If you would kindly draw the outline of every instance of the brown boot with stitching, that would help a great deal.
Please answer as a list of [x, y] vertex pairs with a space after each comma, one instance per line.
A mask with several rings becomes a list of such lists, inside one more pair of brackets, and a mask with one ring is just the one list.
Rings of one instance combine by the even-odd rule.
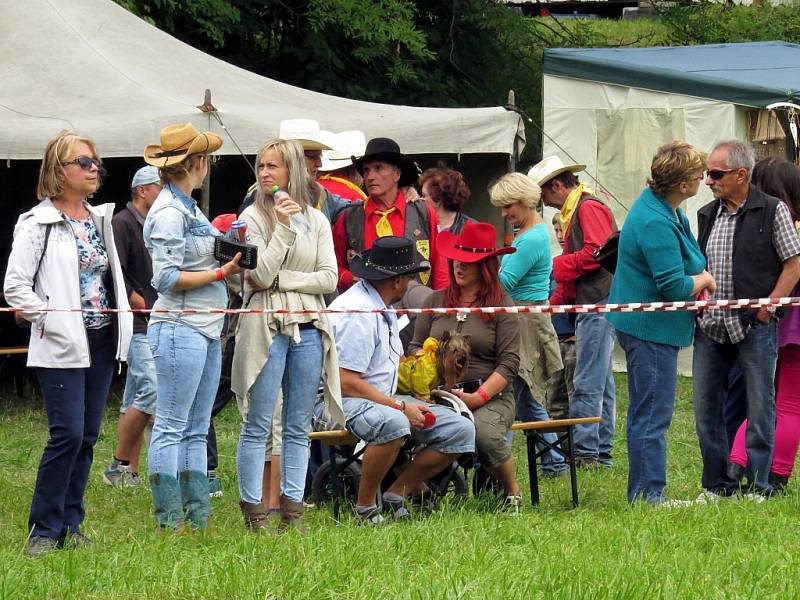
[[301, 534], [305, 534], [305, 528], [298, 522], [303, 514], [304, 507], [302, 502], [295, 502], [282, 495], [280, 497], [280, 522], [278, 526], [278, 532], [284, 532], [293, 529], [297, 530]]
[[267, 513], [262, 503], [254, 504], [240, 501], [239, 505], [245, 520], [245, 525], [248, 530], [254, 533], [261, 533], [269, 529], [269, 522], [267, 517]]

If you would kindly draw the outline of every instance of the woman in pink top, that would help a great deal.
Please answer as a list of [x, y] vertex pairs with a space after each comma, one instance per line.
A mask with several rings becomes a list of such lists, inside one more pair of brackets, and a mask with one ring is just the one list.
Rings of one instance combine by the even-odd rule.
[[[783, 317], [778, 321], [778, 355], [776, 379], [776, 424], [773, 459], [770, 476], [770, 483], [776, 491], [783, 491], [792, 472], [800, 440], [800, 308], [785, 308]], [[788, 206], [800, 233], [800, 169], [785, 159], [770, 157], [757, 162], [753, 171], [752, 182], [764, 192], [782, 199]], [[740, 426], [734, 440], [730, 457], [730, 469], [740, 476], [747, 465], [745, 436], [747, 421]], [[800, 283], [790, 295], [800, 296]]]

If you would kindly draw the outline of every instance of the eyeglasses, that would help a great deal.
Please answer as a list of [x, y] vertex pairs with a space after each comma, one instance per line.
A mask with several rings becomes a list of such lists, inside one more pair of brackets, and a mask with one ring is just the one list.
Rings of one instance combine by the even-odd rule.
[[737, 169], [713, 169], [707, 171], [707, 176], [713, 180], [717, 181], [724, 177], [726, 174], [739, 170]]
[[64, 163], [64, 167], [65, 166], [73, 164], [77, 164], [82, 170], [89, 171], [93, 165], [94, 166], [101, 170], [101, 162], [97, 159], [92, 157], [86, 156], [80, 156], [70, 161]]

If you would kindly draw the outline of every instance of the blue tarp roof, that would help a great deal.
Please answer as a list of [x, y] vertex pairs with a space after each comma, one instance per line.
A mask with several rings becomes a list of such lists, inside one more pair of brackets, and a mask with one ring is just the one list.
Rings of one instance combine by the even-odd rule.
[[545, 49], [543, 61], [543, 72], [548, 74], [720, 100], [750, 106], [763, 107], [779, 101], [800, 103], [800, 45], [777, 41], [763, 42], [646, 48], [561, 49]]

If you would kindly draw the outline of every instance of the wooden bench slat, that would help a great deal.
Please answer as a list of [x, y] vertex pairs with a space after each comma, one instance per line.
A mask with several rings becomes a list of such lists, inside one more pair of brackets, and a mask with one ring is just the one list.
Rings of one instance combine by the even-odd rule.
[[5, 355], [14, 355], [27, 354], [28, 350], [28, 347], [0, 347], [0, 356]]
[[554, 431], [563, 430], [571, 426], [585, 424], [593, 424], [601, 422], [601, 417], [587, 417], [580, 418], [553, 420], [546, 421], [524, 422], [514, 423], [511, 428], [514, 431], [539, 430]]
[[308, 437], [312, 440], [318, 440], [327, 445], [344, 445], [357, 444], [360, 440], [347, 430], [336, 430], [334, 431], [329, 431], [311, 432]]

